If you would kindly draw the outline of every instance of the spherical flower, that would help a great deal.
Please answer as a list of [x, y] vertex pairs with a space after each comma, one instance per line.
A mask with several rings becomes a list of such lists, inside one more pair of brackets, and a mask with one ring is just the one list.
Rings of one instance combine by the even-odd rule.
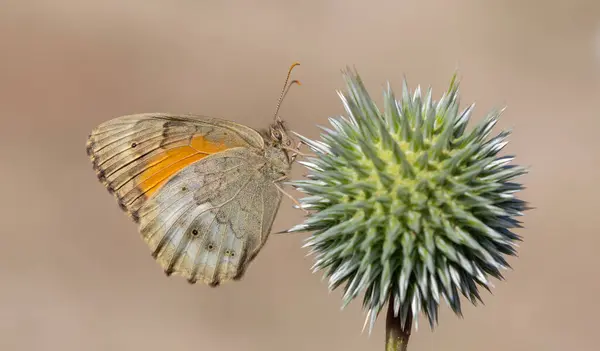
[[516, 198], [516, 193], [524, 187], [514, 180], [527, 172], [525, 168], [510, 164], [514, 157], [497, 155], [507, 143], [508, 131], [489, 137], [502, 111], [492, 111], [474, 128], [466, 130], [474, 105], [459, 112], [459, 87], [454, 77], [448, 91], [437, 101], [432, 100], [431, 89], [423, 96], [419, 87], [411, 93], [404, 82], [401, 100], [397, 100], [389, 85], [384, 94], [384, 108], [381, 112], [370, 97], [357, 73], [349, 70], [344, 72], [348, 90], [339, 93], [347, 115], [329, 119], [330, 127], [324, 127], [319, 141], [297, 135], [316, 155], [301, 163], [310, 170], [306, 179], [290, 182], [296, 189], [306, 194], [300, 201], [301, 207], [312, 212], [303, 223], [292, 228], [288, 232], [313, 231], [306, 244], [316, 259], [313, 269], [325, 271], [331, 291], [344, 284], [343, 306], [362, 293], [370, 331], [385, 302], [392, 301], [394, 314], [404, 321], [424, 312], [432, 328], [437, 324], [439, 302], [444, 299], [455, 313], [461, 314], [460, 293], [475, 304], [480, 298], [479, 287], [490, 289], [489, 277], [502, 278], [501, 270], [509, 267], [505, 257], [515, 254], [516, 243], [521, 238], [511, 230], [521, 227], [518, 218], [527, 208], [526, 202]]

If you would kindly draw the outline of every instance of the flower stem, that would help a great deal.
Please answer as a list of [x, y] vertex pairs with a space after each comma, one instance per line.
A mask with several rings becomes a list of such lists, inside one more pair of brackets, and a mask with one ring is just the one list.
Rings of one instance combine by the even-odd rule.
[[412, 327], [412, 313], [409, 309], [407, 316], [405, 325], [402, 325], [402, 322], [400, 312], [396, 317], [394, 314], [394, 294], [391, 295], [388, 305], [386, 324], [386, 351], [406, 351], [407, 349]]

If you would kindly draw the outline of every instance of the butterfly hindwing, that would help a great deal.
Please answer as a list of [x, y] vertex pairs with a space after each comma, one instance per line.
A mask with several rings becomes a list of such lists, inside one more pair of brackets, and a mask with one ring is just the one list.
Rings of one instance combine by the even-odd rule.
[[244, 147], [254, 149], [262, 149], [265, 143], [259, 133], [248, 127], [229, 121], [200, 116], [153, 113], [124, 116], [107, 121], [93, 130], [87, 141], [87, 150], [99, 178], [109, 191], [115, 195], [122, 209], [129, 213], [134, 220], [138, 220], [138, 211], [147, 199], [162, 187], [168, 179], [186, 167], [210, 155], [235, 147]]
[[138, 211], [140, 232], [152, 251], [155, 258], [168, 275], [174, 273], [184, 276], [191, 282], [201, 281], [214, 287], [223, 282], [241, 278], [249, 262], [255, 257], [266, 241], [280, 204], [281, 194], [271, 180], [260, 169], [267, 161], [264, 157], [247, 148], [233, 148], [209, 156], [187, 167], [168, 180], [155, 195], [149, 198]]

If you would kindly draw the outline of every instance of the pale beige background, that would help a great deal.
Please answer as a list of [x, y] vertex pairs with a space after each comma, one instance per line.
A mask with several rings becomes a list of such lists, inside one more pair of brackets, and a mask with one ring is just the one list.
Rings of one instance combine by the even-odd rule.
[[[466, 307], [462, 321], [443, 308], [439, 328], [433, 334], [423, 322], [412, 338], [411, 350], [597, 350], [600, 283], [598, 256], [600, 242], [599, 189], [599, 152], [600, 4], [597, 0], [438, 0], [434, 1], [318, 0], [207, 1], [197, 0], [0, 0], [0, 175], [3, 229], [0, 238], [0, 350], [383, 350], [383, 318], [371, 337], [361, 333], [363, 318], [359, 302], [340, 313], [339, 293], [328, 294], [319, 274], [309, 273], [312, 261], [300, 247], [306, 235], [273, 237], [242, 282], [215, 289], [188, 285], [182, 278], [165, 278], [131, 223], [96, 179], [85, 153], [86, 134], [97, 124], [115, 116], [139, 112], [191, 112], [223, 117], [258, 127], [268, 124], [288, 65], [297, 60], [303, 62], [294, 75], [304, 83], [292, 91], [281, 112], [295, 130], [316, 137], [315, 125], [343, 111], [334, 90], [343, 86], [339, 71], [347, 64], [356, 65], [377, 99], [387, 78], [399, 89], [403, 72], [412, 84], [432, 85], [439, 97], [456, 67], [463, 76], [463, 103], [478, 101], [477, 120], [493, 106], [506, 103], [509, 107], [499, 127], [515, 129], [508, 152], [517, 153], [517, 162], [533, 167], [522, 196], [538, 208], [524, 218], [527, 228], [519, 232], [526, 238], [506, 282], [498, 282], [493, 296], [484, 292], [486, 307]], [[301, 216], [286, 199], [273, 229], [280, 230], [299, 223]], [[304, 172], [297, 166], [293, 175], [298, 178]]]

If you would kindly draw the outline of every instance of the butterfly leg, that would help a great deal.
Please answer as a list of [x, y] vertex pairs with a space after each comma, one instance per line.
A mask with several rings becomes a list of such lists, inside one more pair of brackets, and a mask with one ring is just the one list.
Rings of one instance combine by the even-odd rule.
[[295, 160], [298, 155], [304, 157], [317, 157], [317, 155], [313, 154], [311, 154], [303, 153], [299, 151], [301, 146], [304, 143], [300, 142], [297, 144], [299, 145], [294, 148], [283, 147], [283, 149], [293, 152], [294, 154], [292, 157], [292, 162], [295, 161]]
[[291, 162], [294, 163], [296, 159], [299, 154], [298, 153], [302, 144], [302, 142], [299, 142], [297, 146], [295, 147], [293, 157], [292, 155]]
[[303, 208], [298, 200], [290, 194], [285, 191], [277, 182], [277, 179], [274, 183], [275, 185], [281, 193], [291, 199], [296, 205], [296, 206], [307, 214], [311, 213], [310, 212]]

